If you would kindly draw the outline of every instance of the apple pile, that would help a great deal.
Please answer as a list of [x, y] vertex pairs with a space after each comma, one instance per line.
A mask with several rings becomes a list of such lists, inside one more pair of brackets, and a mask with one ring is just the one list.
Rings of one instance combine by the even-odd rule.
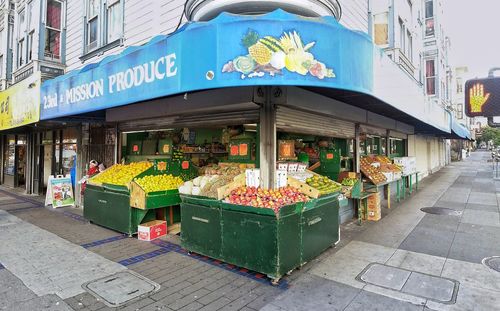
[[277, 214], [281, 207], [298, 202], [304, 202], [308, 200], [308, 197], [300, 192], [296, 188], [287, 186], [274, 190], [251, 187], [240, 187], [232, 191], [226, 201], [228, 203], [255, 207], [260, 208], [272, 208]]

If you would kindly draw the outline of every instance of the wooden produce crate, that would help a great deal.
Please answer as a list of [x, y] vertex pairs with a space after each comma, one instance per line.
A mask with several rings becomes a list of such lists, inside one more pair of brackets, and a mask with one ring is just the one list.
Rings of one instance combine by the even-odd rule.
[[180, 204], [181, 200], [177, 189], [162, 191], [151, 192], [147, 193], [140, 185], [133, 181], [130, 185], [130, 206], [136, 208], [145, 210], [148, 209], [154, 209], [156, 208], [172, 206]]
[[316, 189], [312, 187], [307, 184], [300, 181], [292, 177], [288, 176], [287, 181], [288, 181], [288, 185], [296, 188], [302, 193], [312, 198], [317, 198], [321, 195], [319, 190]]
[[242, 187], [246, 185], [245, 173], [242, 174], [238, 175], [233, 179], [233, 181], [226, 185], [218, 188], [217, 191], [217, 200], [221, 200], [225, 198], [230, 195], [231, 191], [239, 187]]

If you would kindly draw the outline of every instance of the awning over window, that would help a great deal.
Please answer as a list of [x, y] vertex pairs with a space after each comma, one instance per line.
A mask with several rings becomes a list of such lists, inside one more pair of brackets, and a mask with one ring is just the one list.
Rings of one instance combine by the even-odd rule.
[[451, 133], [450, 138], [459, 139], [463, 139], [472, 140], [472, 137], [469, 129], [468, 129], [463, 125], [456, 120], [456, 118], [452, 117], [451, 118]]
[[[416, 88], [407, 94], [402, 93], [401, 77], [396, 73], [402, 71], [391, 61], [380, 61], [381, 54], [366, 34], [350, 30], [340, 25], [334, 17], [307, 18], [277, 10], [271, 13], [255, 16], [234, 15], [225, 13], [210, 21], [189, 23], [171, 35], [154, 37], [146, 45], [126, 48], [122, 53], [104, 58], [98, 63], [87, 65], [81, 69], [45, 82], [41, 91], [41, 119], [45, 120], [86, 113], [184, 93], [211, 89], [265, 85], [296, 86], [322, 90], [323, 94], [335, 98], [336, 94], [344, 94], [339, 99], [398, 120], [398, 115], [411, 125], [425, 129], [434, 134], [450, 133], [448, 116], [443, 110], [436, 114], [418, 110], [419, 105], [414, 105], [412, 101], [424, 101], [423, 94], [415, 98]], [[383, 83], [373, 81], [380, 78]], [[430, 116], [438, 116], [435, 120]]]

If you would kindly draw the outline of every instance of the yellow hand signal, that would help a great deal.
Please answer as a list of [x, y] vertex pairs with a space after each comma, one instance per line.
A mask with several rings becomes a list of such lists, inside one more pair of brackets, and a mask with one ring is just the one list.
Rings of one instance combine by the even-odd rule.
[[470, 104], [471, 112], [480, 112], [482, 111], [482, 107], [488, 100], [490, 96], [490, 93], [484, 94], [484, 85], [479, 83], [477, 83], [469, 90]]

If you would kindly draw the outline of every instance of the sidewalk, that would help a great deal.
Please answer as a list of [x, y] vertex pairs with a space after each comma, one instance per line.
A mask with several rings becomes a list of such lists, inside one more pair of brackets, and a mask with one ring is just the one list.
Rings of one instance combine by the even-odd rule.
[[[480, 262], [487, 256], [500, 256], [500, 217], [497, 194], [500, 184], [492, 179], [491, 164], [486, 162], [490, 155], [486, 152], [477, 152], [464, 161], [448, 166], [426, 180], [427, 186], [375, 225], [371, 226], [356, 236], [345, 246], [328, 256], [324, 256], [286, 292], [281, 294], [262, 310], [481, 310], [500, 310], [500, 273], [486, 267]], [[444, 207], [460, 212], [455, 215], [432, 215], [419, 210], [424, 207]]]
[[[294, 310], [500, 310], [500, 273], [484, 267], [481, 262], [484, 257], [500, 255], [500, 217], [496, 193], [500, 188], [500, 184], [491, 179], [491, 164], [486, 162], [489, 152], [477, 152], [465, 161], [451, 165], [424, 180], [419, 191], [408, 199], [394, 206], [381, 221], [365, 223], [361, 227], [352, 222], [342, 226], [340, 243], [282, 281], [278, 287], [271, 286], [265, 276], [202, 257], [191, 256], [180, 248], [178, 237], [173, 236], [154, 242], [142, 242], [89, 223], [81, 216], [81, 210], [72, 208], [54, 209], [43, 207], [37, 199], [0, 190], [0, 310], [106, 310], [111, 308], [82, 288], [82, 284], [122, 272], [133, 271], [160, 285], [159, 291], [124, 304], [120, 309], [127, 310]], [[451, 208], [463, 213], [454, 216], [425, 214], [420, 208], [433, 206]], [[450, 296], [456, 303], [441, 303]], [[429, 280], [423, 288], [422, 280]]]

